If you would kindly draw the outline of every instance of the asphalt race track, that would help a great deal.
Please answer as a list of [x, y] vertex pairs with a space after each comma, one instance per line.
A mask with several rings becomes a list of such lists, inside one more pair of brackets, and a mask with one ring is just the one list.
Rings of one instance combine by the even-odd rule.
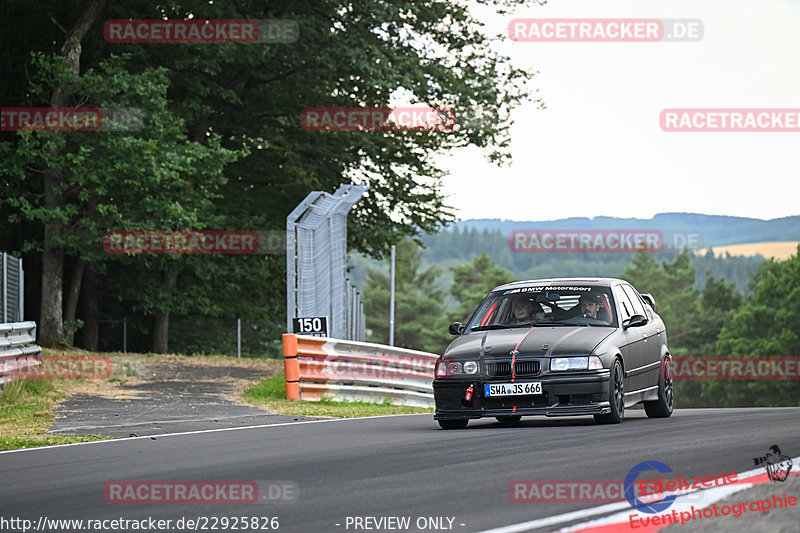
[[[602, 505], [597, 503], [513, 503], [509, 497], [509, 482], [518, 479], [622, 479], [634, 465], [647, 460], [659, 460], [687, 477], [753, 470], [753, 459], [777, 443], [790, 457], [800, 455], [800, 408], [681, 409], [668, 419], [648, 419], [642, 410], [629, 410], [622, 425], [599, 426], [589, 417], [548, 419], [528, 418], [517, 428], [500, 427], [494, 420], [472, 421], [467, 430], [440, 431], [431, 414], [306, 422], [129, 439], [0, 453], [0, 517], [29, 519], [36, 525], [40, 519], [171, 519], [207, 517], [278, 517], [279, 531], [302, 532], [375, 531], [479, 531]], [[298, 489], [296, 502], [241, 504], [108, 504], [104, 497], [104, 484], [121, 480], [249, 480], [290, 484]], [[409, 529], [389, 529], [396, 523], [361, 521], [358, 529], [354, 517], [410, 517]], [[19, 531], [6, 525], [2, 531]]]

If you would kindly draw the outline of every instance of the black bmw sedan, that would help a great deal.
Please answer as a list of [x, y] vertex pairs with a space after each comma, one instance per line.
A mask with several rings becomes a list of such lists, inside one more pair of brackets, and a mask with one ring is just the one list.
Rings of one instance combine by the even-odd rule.
[[648, 417], [669, 417], [673, 409], [673, 386], [665, 325], [655, 310], [655, 301], [651, 295], [639, 293], [625, 280], [606, 278], [561, 278], [514, 282], [493, 289], [465, 324], [457, 322], [450, 325], [450, 332], [457, 336], [437, 362], [435, 379], [433, 384], [436, 408], [434, 417], [443, 429], [464, 429], [471, 418], [494, 417], [503, 424], [516, 424], [523, 416], [536, 415], [554, 416], [593, 415], [597, 423], [621, 423], [626, 408], [642, 402]]

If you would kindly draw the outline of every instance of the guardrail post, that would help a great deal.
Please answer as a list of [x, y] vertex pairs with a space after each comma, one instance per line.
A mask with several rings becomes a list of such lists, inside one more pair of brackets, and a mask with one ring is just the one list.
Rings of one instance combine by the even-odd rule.
[[286, 394], [288, 400], [300, 400], [299, 371], [299, 363], [297, 358], [298, 350], [298, 341], [296, 335], [292, 334], [285, 334], [282, 336], [283, 344], [284, 363], [286, 387]]

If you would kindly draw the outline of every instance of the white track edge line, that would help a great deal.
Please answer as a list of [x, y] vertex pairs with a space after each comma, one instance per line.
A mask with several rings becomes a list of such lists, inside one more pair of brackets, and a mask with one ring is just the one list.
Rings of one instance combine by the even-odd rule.
[[359, 420], [364, 420], [393, 417], [419, 416], [423, 415], [432, 416], [433, 413], [410, 413], [408, 414], [380, 415], [360, 417], [342, 418], [333, 418], [317, 420], [298, 421], [248, 426], [232, 428], [222, 428], [152, 435], [132, 437], [114, 438], [109, 438], [104, 440], [41, 446], [11, 450], [0, 451], [0, 455], [5, 454], [43, 450], [83, 445], [112, 443], [129, 441], [134, 440], [155, 439], [167, 437], [198, 434], [218, 432], [242, 430], [257, 429], [271, 427], [293, 426], [296, 425], [329, 422], [341, 422]]

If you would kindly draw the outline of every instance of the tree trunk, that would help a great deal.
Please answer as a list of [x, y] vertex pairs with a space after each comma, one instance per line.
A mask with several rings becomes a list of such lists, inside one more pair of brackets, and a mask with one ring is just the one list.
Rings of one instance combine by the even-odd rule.
[[93, 351], [97, 351], [99, 346], [99, 286], [98, 274], [93, 271], [91, 267], [86, 269], [84, 277], [84, 287], [83, 296], [85, 317], [84, 315], [84, 325], [82, 329], [83, 337], [83, 346], [86, 350]]
[[[62, 295], [63, 257], [63, 249], [55, 245], [55, 241], [61, 233], [61, 227], [55, 224], [46, 224], [44, 231], [44, 249], [42, 261], [42, 273], [40, 321], [38, 325], [37, 340], [40, 345], [48, 347], [58, 347], [63, 339]], [[47, 198], [52, 195], [46, 194], [45, 206], [47, 206]]]
[[[168, 338], [169, 312], [168, 308], [160, 311], [154, 316], [154, 327], [151, 351], [154, 353], [168, 353]], [[166, 302], [168, 302], [177, 284], [178, 275], [178, 271], [165, 271], [162, 277], [162, 287]]]
[[74, 264], [67, 292], [64, 314], [64, 322], [67, 326], [65, 334], [67, 344], [73, 347], [75, 334], [77, 327], [75, 323], [76, 317], [76, 313], [85, 267], [85, 263], [82, 259], [78, 258]]
[[[63, 275], [64, 251], [59, 242], [63, 229], [59, 222], [47, 222], [44, 226], [44, 240], [43, 244], [40, 323], [38, 330], [38, 343], [44, 346], [56, 347], [64, 340], [63, 315]], [[61, 53], [68, 68], [77, 76], [80, 72], [81, 40], [97, 18], [105, 5], [105, 0], [91, 0], [73, 27], [67, 32]], [[64, 200], [61, 188], [64, 178], [60, 169], [49, 169], [43, 175], [44, 206], [48, 211], [57, 212], [63, 207]], [[63, 87], [56, 87], [50, 99], [51, 108], [69, 107], [70, 93]], [[54, 149], [51, 154], [55, 160], [61, 159], [62, 155], [59, 150]], [[64, 135], [55, 131], [53, 135]]]

